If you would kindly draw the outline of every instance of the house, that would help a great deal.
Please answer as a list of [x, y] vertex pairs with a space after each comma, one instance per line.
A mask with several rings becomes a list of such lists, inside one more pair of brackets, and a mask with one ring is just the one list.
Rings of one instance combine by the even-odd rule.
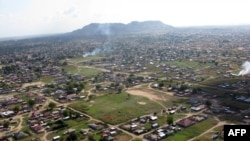
[[22, 132], [18, 132], [14, 134], [14, 138], [17, 140], [22, 139], [28, 136], [28, 135], [21, 131]]
[[85, 135], [89, 132], [85, 129], [81, 129], [80, 132], [81, 133], [84, 135]]
[[132, 123], [130, 127], [132, 129], [137, 127], [138, 125], [134, 123]]
[[159, 84], [155, 83], [157, 84], [153, 84], [152, 88], [159, 88]]
[[175, 110], [171, 110], [170, 112], [169, 110], [169, 114], [175, 114]]
[[114, 137], [110, 136], [105, 136], [105, 138], [104, 136], [102, 140], [105, 141], [114, 141]]
[[4, 111], [6, 112], [2, 112], [0, 113], [1, 117], [9, 117], [13, 115], [14, 115], [14, 111]]
[[157, 120], [159, 118], [156, 116], [150, 116], [150, 120], [153, 121]]
[[88, 127], [93, 130], [97, 130], [98, 129], [98, 125], [94, 124], [88, 124]]
[[188, 102], [190, 105], [197, 105], [201, 102], [200, 101], [193, 99], [189, 99]]
[[66, 96], [66, 99], [69, 100], [74, 100], [75, 99], [77, 95], [75, 94], [70, 94]]
[[161, 139], [165, 137], [167, 135], [165, 133], [161, 132], [159, 132], [158, 135], [159, 138]]
[[53, 136], [53, 141], [56, 141], [60, 139], [60, 136], [55, 136], [54, 138]]
[[159, 125], [158, 123], [155, 123], [151, 125], [152, 128], [156, 128], [160, 126]]
[[194, 106], [190, 108], [191, 110], [192, 111], [197, 112], [201, 110], [201, 108], [199, 107], [194, 107]]
[[178, 125], [182, 127], [188, 127], [196, 123], [195, 122], [195, 121], [192, 120], [188, 118], [185, 118], [176, 123]]

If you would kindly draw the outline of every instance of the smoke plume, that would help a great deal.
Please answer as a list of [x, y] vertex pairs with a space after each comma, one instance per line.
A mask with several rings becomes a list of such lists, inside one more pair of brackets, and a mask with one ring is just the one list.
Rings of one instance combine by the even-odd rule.
[[96, 56], [94, 55], [106, 54], [112, 52], [114, 48], [109, 46], [104, 46], [100, 48], [95, 48], [93, 51], [84, 53], [83, 56], [83, 57]]
[[242, 76], [246, 75], [250, 73], [250, 62], [247, 61], [242, 64], [242, 69], [239, 73], [239, 74], [237, 75]]

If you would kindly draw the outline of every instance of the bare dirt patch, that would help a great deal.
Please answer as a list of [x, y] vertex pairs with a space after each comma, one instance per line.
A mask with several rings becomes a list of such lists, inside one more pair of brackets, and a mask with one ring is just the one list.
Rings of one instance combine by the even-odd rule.
[[144, 102], [140, 101], [140, 102], [137, 103], [141, 105], [146, 105], [148, 103]]
[[161, 100], [161, 98], [160, 98], [156, 95], [152, 93], [147, 92], [140, 90], [128, 90], [125, 92], [132, 94], [133, 95], [142, 96], [146, 97], [151, 100]]
[[28, 87], [28, 86], [41, 85], [41, 86], [45, 84], [44, 83], [39, 81], [38, 82], [24, 83], [22, 86], [22, 88]]

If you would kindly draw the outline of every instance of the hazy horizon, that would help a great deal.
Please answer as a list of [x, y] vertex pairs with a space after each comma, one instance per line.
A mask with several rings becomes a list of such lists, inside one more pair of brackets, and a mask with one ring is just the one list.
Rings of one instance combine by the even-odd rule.
[[250, 19], [247, 18], [250, 11], [248, 7], [249, 2], [246, 0], [229, 0], [231, 1], [222, 0], [218, 1], [214, 0], [191, 0], [187, 1], [183, 0], [178, 0], [174, 1], [168, 0], [158, 0], [138, 1], [126, 0], [128, 1], [112, 0], [99, 1], [97, 0], [52, 0], [54, 1], [46, 0], [0, 0], [0, 38], [28, 36], [63, 33], [70, 32], [92, 23], [129, 23], [132, 21], [143, 21], [154, 20], [161, 21], [166, 24], [176, 27], [205, 26], [219, 26], [246, 25], [250, 25]]

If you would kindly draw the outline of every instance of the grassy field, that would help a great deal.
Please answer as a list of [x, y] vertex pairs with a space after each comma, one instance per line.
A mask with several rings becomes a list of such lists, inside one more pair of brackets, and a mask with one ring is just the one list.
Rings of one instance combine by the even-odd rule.
[[[101, 72], [103, 71], [96, 69], [92, 68], [80, 67], [76, 68], [78, 67], [74, 65], [68, 65], [66, 66], [60, 67], [63, 69], [67, 72], [69, 73], [76, 74], [80, 74], [86, 76], [95, 76]], [[45, 82], [49, 81], [53, 81], [53, 79], [48, 77], [49, 78], [45, 78], [41, 80], [43, 81], [47, 81]]]
[[[85, 103], [79, 102], [71, 104], [70, 107], [74, 108], [78, 110], [86, 113], [90, 115], [107, 123], [114, 124], [122, 123], [134, 118], [147, 114], [151, 114], [155, 112], [159, 112], [161, 110], [161, 106], [151, 101], [146, 98], [138, 96], [129, 95], [126, 93], [123, 93], [119, 94], [112, 94], [104, 96], [97, 97], [92, 101]], [[146, 104], [140, 104], [137, 102], [143, 102]]]
[[77, 73], [78, 71], [76, 66], [72, 65], [69, 65], [65, 66], [60, 67], [66, 71], [66, 72], [71, 73]]
[[87, 61], [94, 60], [98, 60], [104, 58], [100, 56], [90, 56], [88, 57], [83, 57], [73, 58], [69, 60], [70, 62], [77, 63]]
[[101, 72], [103, 72], [97, 69], [89, 68], [81, 68], [79, 72], [79, 74], [86, 76], [95, 76]]
[[190, 127], [186, 128], [181, 131], [177, 133], [172, 136], [171, 136], [164, 140], [165, 141], [185, 141], [199, 135], [200, 134], [216, 125], [217, 123], [217, 121], [213, 119], [209, 118], [210, 119], [205, 120]]
[[221, 138], [215, 139], [213, 140], [212, 137], [215, 132], [219, 132], [219, 133], [223, 130], [223, 126], [219, 126], [221, 127], [217, 127], [212, 131], [208, 133], [201, 137], [198, 137], [200, 138], [193, 140], [195, 141], [223, 141], [223, 139]]
[[46, 77], [42, 77], [41, 80], [43, 83], [52, 83], [54, 80], [55, 79], [51, 76], [44, 76]]
[[184, 68], [188, 67], [195, 68], [202, 68], [214, 65], [211, 63], [204, 63], [206, 64], [202, 63], [201, 63], [193, 61], [174, 61], [172, 62], [168, 62], [168, 64], [177, 66], [178, 67]]
[[200, 84], [211, 86], [216, 86], [220, 84], [225, 83], [225, 82], [230, 84], [231, 83], [235, 83], [244, 79], [241, 77], [236, 77], [234, 78], [227, 78], [213, 79], [206, 81], [205, 81]]

